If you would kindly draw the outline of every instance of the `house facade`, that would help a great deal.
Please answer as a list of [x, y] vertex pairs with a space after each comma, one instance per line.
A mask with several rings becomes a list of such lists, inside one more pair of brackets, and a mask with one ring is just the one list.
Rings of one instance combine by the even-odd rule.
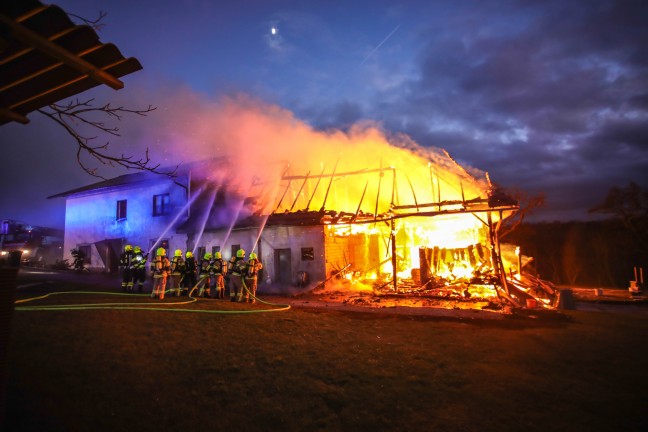
[[179, 235], [175, 232], [174, 225], [188, 216], [182, 214], [187, 212], [187, 188], [182, 186], [182, 178], [176, 180], [167, 177], [146, 173], [136, 173], [97, 183], [56, 195], [49, 198], [66, 198], [66, 208], [64, 241], [65, 257], [72, 261], [71, 250], [76, 248], [85, 255], [87, 267], [93, 271], [116, 272], [118, 267], [118, 259], [125, 245], [140, 246], [145, 253], [157, 246], [162, 246], [167, 249], [178, 248], [184, 249], [186, 244], [186, 235]]

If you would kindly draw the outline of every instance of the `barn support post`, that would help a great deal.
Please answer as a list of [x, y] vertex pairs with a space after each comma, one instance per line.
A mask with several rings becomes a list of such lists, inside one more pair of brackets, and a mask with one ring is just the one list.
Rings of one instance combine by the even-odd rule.
[[[503, 296], [512, 304], [517, 307], [521, 306], [510, 294], [506, 278], [506, 274], [504, 271], [501, 256], [499, 242], [497, 236], [497, 230], [493, 226], [492, 216], [490, 210], [487, 214], [487, 219], [489, 231], [489, 237], [491, 245], [491, 264], [492, 264], [496, 279], [499, 280], [501, 287], [503, 290]], [[500, 223], [502, 214], [500, 211]]]
[[393, 279], [393, 284], [394, 292], [397, 292], [397, 269], [396, 246], [396, 239], [395, 222], [393, 218], [391, 221], [391, 247], [392, 257]]

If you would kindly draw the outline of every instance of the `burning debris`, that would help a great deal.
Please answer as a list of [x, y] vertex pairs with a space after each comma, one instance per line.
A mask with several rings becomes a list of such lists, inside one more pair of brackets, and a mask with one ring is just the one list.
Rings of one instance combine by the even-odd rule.
[[[319, 285], [326, 286], [334, 277], [338, 286], [346, 280], [349, 288], [356, 291], [366, 291], [368, 286], [374, 296], [413, 296], [488, 303], [491, 308], [494, 303], [518, 306], [549, 306], [555, 297], [557, 291], [548, 284], [521, 272], [523, 257], [517, 256], [516, 262], [504, 262], [503, 256], [509, 257], [512, 246], [506, 245], [504, 253], [497, 237], [500, 222], [518, 210], [518, 204], [490, 186], [485, 190], [478, 189], [480, 182], [462, 169], [445, 153], [450, 162], [445, 167], [455, 166], [454, 174], [448, 170], [442, 173], [437, 167], [428, 170], [427, 189], [431, 189], [432, 202], [418, 202], [417, 190], [409, 176], [405, 174], [413, 202], [400, 204], [396, 168], [392, 166], [336, 173], [335, 169], [329, 174], [322, 170], [319, 175], [284, 175], [282, 179], [287, 182], [274, 212], [268, 220], [268, 224], [287, 223], [324, 226], [326, 264], [328, 277]], [[337, 181], [354, 182], [345, 187], [365, 183], [354, 211], [325, 211], [332, 184]], [[329, 179], [320, 211], [309, 210], [323, 178]], [[381, 188], [385, 174], [390, 174], [391, 184], [386, 184], [389, 203], [385, 210]], [[371, 181], [370, 176], [374, 176], [376, 187], [373, 202], [367, 202], [367, 191]], [[479, 195], [466, 199], [464, 184], [472, 185], [471, 192]], [[452, 186], [449, 200], [440, 200], [448, 185]], [[288, 195], [291, 205], [283, 204]], [[306, 202], [305, 207], [297, 206], [300, 201]], [[454, 197], [458, 190], [460, 200]], [[314, 186], [306, 187], [312, 181]], [[508, 272], [504, 268], [515, 269]]]

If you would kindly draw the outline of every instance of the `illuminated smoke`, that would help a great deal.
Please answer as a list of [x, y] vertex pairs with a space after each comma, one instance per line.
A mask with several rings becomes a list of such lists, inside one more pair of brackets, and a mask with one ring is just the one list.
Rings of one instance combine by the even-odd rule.
[[[159, 127], [152, 133], [163, 146], [158, 149], [169, 164], [217, 158], [223, 161], [217, 169], [202, 173], [219, 186], [226, 185], [228, 190], [244, 197], [258, 196], [249, 211], [267, 213], [274, 211], [281, 196], [288, 191], [280, 211], [286, 210], [294, 204], [294, 210], [303, 210], [310, 200], [309, 210], [319, 210], [324, 201], [330, 177], [325, 177], [316, 185], [319, 173], [331, 174], [334, 168], [336, 173], [353, 172], [364, 169], [396, 168], [396, 189], [393, 193], [393, 171], [386, 171], [381, 181], [377, 173], [335, 179], [327, 198], [325, 208], [340, 211], [355, 212], [362, 194], [366, 186], [365, 198], [361, 207], [363, 212], [387, 212], [393, 195], [397, 204], [428, 203], [443, 200], [460, 200], [486, 196], [487, 185], [482, 172], [469, 168], [469, 174], [438, 148], [423, 148], [404, 135], [390, 135], [373, 122], [357, 123], [347, 132], [339, 130], [316, 130], [286, 109], [246, 96], [227, 97], [216, 103], [209, 103], [199, 100], [197, 96], [190, 94], [174, 101], [174, 109], [159, 111], [170, 114], [162, 120], [158, 114]], [[282, 175], [303, 176], [310, 172], [310, 181], [295, 180], [289, 185], [287, 181], [281, 181]], [[233, 206], [232, 195], [225, 198]], [[220, 216], [224, 219], [232, 215], [227, 213]]]

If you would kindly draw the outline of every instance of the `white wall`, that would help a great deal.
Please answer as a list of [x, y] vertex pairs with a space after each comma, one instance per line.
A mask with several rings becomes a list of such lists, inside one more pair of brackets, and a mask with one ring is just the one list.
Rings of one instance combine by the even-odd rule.
[[[275, 279], [274, 270], [275, 272], [274, 253], [274, 249], [291, 249], [291, 275], [293, 281], [297, 279], [297, 272], [304, 271], [308, 273], [311, 282], [317, 282], [325, 280], [325, 256], [323, 226], [267, 226], [264, 230], [261, 237], [261, 248], [265, 257], [264, 266], [268, 269], [270, 277]], [[314, 254], [314, 260], [302, 260], [302, 256], [301, 252], [302, 248], [313, 248]]]
[[[65, 257], [72, 261], [70, 250], [80, 245], [93, 243], [107, 239], [123, 239], [123, 245], [140, 246], [144, 252], [148, 252], [151, 240], [165, 238], [169, 240], [170, 250], [186, 248], [186, 235], [175, 234], [175, 227], [186, 220], [186, 212], [184, 208], [187, 201], [185, 189], [169, 180], [163, 178], [155, 183], [141, 183], [108, 192], [68, 198], [66, 202], [65, 233], [64, 241]], [[170, 213], [162, 216], [153, 216], [153, 195], [170, 193]], [[116, 221], [116, 209], [118, 200], [127, 200], [127, 219]], [[90, 268], [101, 270], [105, 268], [95, 246], [92, 251]]]
[[[200, 239], [196, 239], [196, 251], [200, 246], [205, 247], [207, 252], [211, 252], [213, 246], [220, 246], [223, 258], [228, 261], [231, 257], [231, 245], [238, 244], [246, 251], [246, 259], [253, 250], [258, 256], [264, 267], [262, 280], [259, 280], [259, 291], [262, 292], [267, 287], [268, 277], [271, 282], [275, 280], [275, 264], [274, 249], [291, 249], [291, 279], [296, 280], [298, 271], [305, 271], [309, 274], [311, 282], [317, 282], [325, 279], [324, 236], [322, 226], [305, 227], [293, 226], [265, 226], [260, 236], [258, 227], [234, 230], [227, 236], [227, 230], [203, 233]], [[314, 248], [314, 261], [303, 261], [301, 255], [301, 248]], [[257, 238], [259, 238], [258, 244], [253, 248], [257, 242]], [[291, 287], [286, 287], [289, 292]]]

